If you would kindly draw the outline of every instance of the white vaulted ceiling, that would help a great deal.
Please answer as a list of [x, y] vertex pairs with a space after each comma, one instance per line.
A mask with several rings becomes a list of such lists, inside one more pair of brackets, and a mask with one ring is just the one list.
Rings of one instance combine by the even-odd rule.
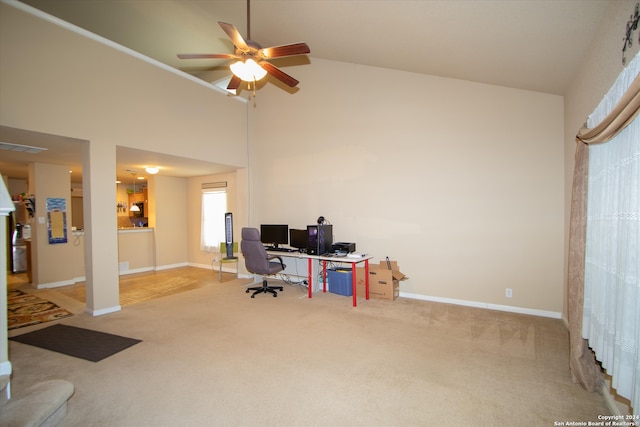
[[[313, 57], [473, 81], [562, 95], [585, 55], [610, 0], [251, 0], [251, 38], [265, 47], [303, 41], [308, 43]], [[216, 21], [233, 23], [245, 37], [247, 33], [246, 0], [21, 0], [27, 4], [172, 66], [193, 71], [224, 63], [204, 60], [177, 60], [176, 53], [228, 53], [233, 49]]]
[[[251, 0], [251, 38], [265, 47], [305, 41], [311, 49], [307, 62], [318, 58], [452, 78], [554, 94], [563, 95], [582, 62], [611, 0]], [[219, 60], [178, 60], [177, 53], [231, 53], [234, 48], [216, 22], [221, 21], [233, 23], [246, 38], [247, 34], [247, 2], [243, 0], [21, 0], [26, 4], [164, 63], [210, 81], [212, 74], [206, 71], [215, 66], [219, 73], [228, 74], [226, 61]], [[395, 89], [403, 90], [402, 81], [391, 83]], [[344, 82], [345, 90], [349, 90], [350, 82]]]

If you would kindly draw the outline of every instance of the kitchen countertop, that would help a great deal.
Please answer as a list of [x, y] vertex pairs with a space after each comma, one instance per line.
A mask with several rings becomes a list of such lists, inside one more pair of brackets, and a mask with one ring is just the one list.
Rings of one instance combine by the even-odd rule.
[[122, 228], [118, 228], [118, 232], [124, 233], [137, 232], [150, 232], [154, 231], [154, 228], [146, 227], [120, 227]]

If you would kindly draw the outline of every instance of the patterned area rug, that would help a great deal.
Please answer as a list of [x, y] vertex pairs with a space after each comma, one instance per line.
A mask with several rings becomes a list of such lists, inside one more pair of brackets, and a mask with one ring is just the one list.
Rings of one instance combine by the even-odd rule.
[[8, 291], [7, 305], [8, 313], [8, 328], [9, 330], [47, 322], [67, 317], [74, 315], [67, 310], [62, 308], [51, 302], [30, 294], [15, 289]]

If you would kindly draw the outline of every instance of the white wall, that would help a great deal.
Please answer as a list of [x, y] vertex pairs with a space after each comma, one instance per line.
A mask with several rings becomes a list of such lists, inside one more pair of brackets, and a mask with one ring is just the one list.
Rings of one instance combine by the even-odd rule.
[[157, 175], [150, 179], [149, 190], [153, 193], [151, 198], [155, 203], [154, 215], [155, 219], [154, 223], [156, 244], [156, 268], [167, 268], [180, 265], [186, 265], [188, 261], [187, 214], [190, 202], [187, 193], [187, 178], [168, 177]]
[[[563, 298], [563, 98], [558, 96], [330, 61], [313, 58], [310, 65], [289, 70], [301, 81], [300, 89], [294, 96], [270, 84], [261, 89], [250, 112], [255, 138], [251, 139], [250, 165], [251, 225], [267, 222], [287, 223], [293, 227], [305, 227], [322, 214], [334, 225], [335, 240], [356, 242], [358, 250], [373, 254], [377, 260], [390, 256], [411, 279], [401, 284], [401, 292], [428, 298], [443, 298], [485, 304], [505, 305], [561, 313]], [[506, 287], [513, 289], [513, 298], [505, 298]]]
[[203, 160], [209, 159], [221, 164], [242, 166], [246, 163], [245, 104], [179, 75], [118, 50], [23, 12], [0, 2], [0, 51], [2, 55], [0, 87], [2, 95], [0, 102], [0, 114], [2, 125], [64, 136], [76, 136], [83, 140], [111, 141], [116, 145]]
[[[32, 163], [29, 169], [29, 192], [40, 196], [35, 199], [36, 211], [34, 217], [28, 219], [31, 226], [32, 277], [32, 282], [40, 287], [41, 284], [53, 285], [57, 282], [65, 285], [74, 283], [73, 279], [81, 277], [83, 273], [82, 268], [78, 269], [77, 261], [82, 260], [80, 249], [74, 243], [74, 238], [71, 232], [71, 191], [69, 170], [67, 166], [38, 163]], [[50, 244], [48, 237], [48, 221], [47, 202], [48, 198], [59, 198], [65, 200], [65, 207], [67, 243]], [[69, 260], [71, 265], [59, 262], [62, 259]]]

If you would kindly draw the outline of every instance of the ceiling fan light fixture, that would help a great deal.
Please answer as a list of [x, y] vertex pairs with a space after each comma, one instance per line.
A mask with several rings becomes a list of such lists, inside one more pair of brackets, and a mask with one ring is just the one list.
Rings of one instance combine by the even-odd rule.
[[226, 90], [234, 95], [243, 81], [248, 83], [250, 89], [253, 81], [253, 91], [255, 95], [257, 81], [262, 79], [268, 74], [291, 88], [297, 87], [299, 81], [284, 72], [268, 60], [272, 59], [302, 55], [310, 53], [310, 48], [306, 43], [302, 42], [284, 45], [262, 48], [260, 44], [251, 40], [250, 23], [250, 0], [247, 0], [247, 40], [244, 39], [235, 26], [229, 23], [218, 21], [218, 24], [234, 45], [234, 54], [178, 54], [179, 59], [209, 59], [213, 58], [226, 59], [236, 58], [236, 62], [229, 66], [233, 75], [227, 85]]
[[253, 60], [254, 59], [249, 58], [244, 61], [240, 60], [232, 64], [231, 64], [230, 68], [234, 75], [235, 75], [245, 82], [253, 82], [258, 81], [265, 77], [267, 73], [260, 65]]
[[154, 175], [158, 173], [159, 172], [159, 168], [157, 167], [148, 167], [144, 170], [148, 173], [152, 175]]

